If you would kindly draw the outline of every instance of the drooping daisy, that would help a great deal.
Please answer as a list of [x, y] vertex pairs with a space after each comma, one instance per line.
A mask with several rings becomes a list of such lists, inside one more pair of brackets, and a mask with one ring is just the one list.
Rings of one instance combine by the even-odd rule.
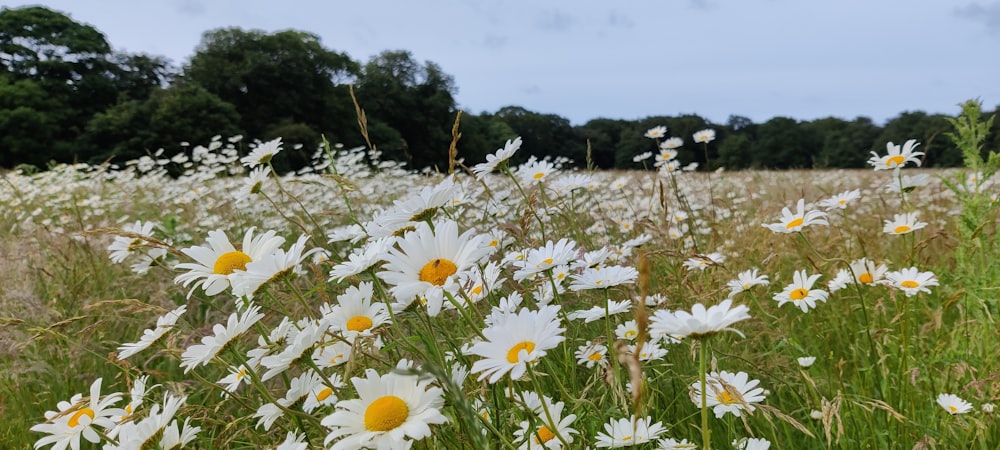
[[107, 450], [118, 449], [165, 448], [161, 444], [165, 430], [173, 419], [177, 411], [186, 402], [186, 397], [175, 397], [169, 394], [165, 394], [162, 410], [160, 404], [153, 404], [148, 416], [137, 422], [128, 422], [122, 425], [117, 437], [118, 445], [104, 446]]
[[848, 191], [842, 192], [831, 197], [820, 201], [819, 205], [827, 210], [838, 209], [846, 209], [847, 205], [854, 200], [860, 198], [860, 188]]
[[639, 418], [632, 416], [628, 418], [612, 419], [604, 425], [604, 432], [598, 433], [595, 438], [597, 448], [617, 448], [634, 446], [650, 442], [666, 432], [666, 428], [659, 422], [652, 422], [652, 417]]
[[141, 248], [147, 246], [148, 242], [141, 237], [153, 238], [153, 234], [154, 222], [144, 222], [138, 220], [133, 224], [125, 225], [121, 230], [126, 233], [135, 235], [137, 236], [125, 236], [117, 235], [107, 249], [109, 252], [109, 257], [113, 263], [117, 264], [121, 262]]
[[261, 376], [261, 381], [266, 381], [285, 371], [325, 336], [328, 326], [326, 322], [320, 321], [318, 322], [308, 323], [296, 334], [294, 339], [280, 352], [276, 354], [267, 356], [261, 359], [261, 366], [268, 368]]
[[964, 414], [972, 410], [974, 406], [970, 403], [953, 394], [940, 394], [937, 398], [937, 403], [947, 412], [952, 415]]
[[282, 146], [281, 137], [258, 145], [248, 155], [241, 158], [240, 161], [247, 167], [252, 168], [270, 162], [272, 158], [282, 150], [281, 144]]
[[824, 211], [815, 210], [805, 211], [805, 203], [804, 199], [800, 199], [797, 204], [797, 212], [793, 214], [787, 206], [782, 209], [782, 215], [778, 223], [766, 224], [762, 225], [776, 233], [789, 233], [801, 231], [804, 227], [815, 224], [829, 225], [825, 217], [827, 215]]
[[703, 255], [699, 254], [690, 258], [683, 263], [683, 266], [689, 270], [698, 270], [703, 271], [707, 268], [712, 266], [719, 265], [725, 262], [725, 256], [717, 252]]
[[872, 157], [866, 162], [874, 167], [874, 170], [886, 170], [900, 168], [904, 167], [907, 163], [912, 162], [919, 166], [921, 165], [921, 161], [917, 157], [925, 154], [921, 152], [912, 151], [919, 145], [914, 138], [905, 142], [902, 147], [889, 142], [886, 144], [887, 152], [886, 156], [879, 156], [875, 151], [871, 152]]
[[575, 353], [578, 364], [586, 366], [588, 368], [593, 368], [596, 364], [602, 367], [608, 364], [606, 356], [608, 349], [605, 345], [597, 343], [593, 343], [587, 340], [586, 344], [580, 346]]
[[893, 220], [885, 220], [884, 223], [883, 232], [894, 235], [898, 235], [910, 233], [916, 230], [921, 229], [927, 226], [927, 222], [919, 222], [917, 219], [919, 212], [914, 211], [901, 214], [895, 214]]
[[297, 377], [293, 378], [289, 384], [289, 388], [283, 398], [278, 398], [275, 403], [266, 403], [261, 405], [255, 413], [253, 417], [258, 418], [256, 427], [263, 427], [265, 431], [268, 431], [276, 420], [284, 414], [284, 410], [309, 396], [315, 386], [319, 385], [321, 381], [320, 377], [313, 371], [307, 371]]
[[175, 309], [158, 318], [156, 323], [156, 327], [144, 330], [142, 336], [138, 342], [122, 344], [118, 349], [118, 359], [123, 360], [149, 347], [155, 343], [174, 327], [177, 321], [186, 311], [186, 304]]
[[270, 166], [256, 166], [249, 174], [241, 188], [234, 192], [234, 197], [238, 203], [246, 200], [253, 196], [262, 192], [264, 184], [271, 174], [271, 170]]
[[693, 138], [696, 143], [707, 143], [715, 140], [716, 134], [714, 129], [704, 129], [694, 133]]
[[179, 283], [186, 287], [193, 284], [188, 294], [188, 298], [196, 288], [202, 287], [206, 295], [213, 296], [230, 287], [235, 270], [245, 270], [248, 263], [257, 260], [274, 251], [283, 244], [284, 238], [277, 236], [275, 231], [268, 231], [261, 235], [254, 236], [255, 228], [250, 228], [245, 235], [241, 250], [236, 249], [222, 230], [209, 231], [207, 241], [210, 247], [194, 246], [180, 250], [185, 254], [194, 259], [196, 263], [179, 263], [175, 268], [190, 271], [175, 277], [175, 283]]
[[938, 280], [933, 272], [920, 272], [917, 267], [910, 267], [899, 271], [887, 272], [885, 276], [886, 283], [896, 288], [903, 290], [908, 297], [913, 296], [920, 292], [931, 293], [930, 286], [938, 286]]
[[827, 291], [820, 289], [814, 289], [813, 285], [821, 276], [820, 274], [808, 275], [805, 270], [799, 270], [794, 273], [792, 283], [785, 287], [783, 291], [774, 295], [774, 300], [778, 301], [779, 307], [786, 303], [791, 303], [799, 308], [804, 312], [806, 312], [815, 307], [817, 301], [826, 302], [829, 295]]
[[928, 185], [931, 179], [929, 175], [924, 173], [911, 176], [912, 175], [904, 175], [900, 176], [896, 173], [899, 169], [896, 169], [889, 183], [885, 187], [886, 192], [901, 193], [907, 193], [912, 191], [919, 187]]
[[659, 139], [665, 137], [667, 130], [667, 126], [657, 126], [647, 130], [644, 135], [644, 137], [652, 139]]
[[672, 312], [664, 310], [657, 310], [650, 319], [649, 332], [656, 337], [667, 335], [680, 338], [687, 337], [696, 338], [713, 334], [723, 331], [731, 331], [743, 336], [742, 332], [730, 327], [734, 323], [750, 318], [748, 306], [742, 305], [731, 307], [732, 299], [726, 299], [719, 304], [706, 308], [700, 303], [694, 305], [691, 312], [681, 311]]
[[202, 344], [196, 344], [187, 348], [181, 356], [181, 367], [185, 368], [185, 374], [191, 369], [200, 365], [205, 365], [232, 342], [265, 316], [260, 311], [260, 306], [251, 304], [240, 316], [235, 312], [230, 315], [226, 325], [215, 324], [213, 328], [214, 335], [202, 337]]
[[[752, 411], [756, 410], [753, 404], [764, 401], [764, 389], [759, 387], [759, 380], [749, 380], [748, 374], [744, 372], [733, 373], [726, 371], [712, 372], [706, 376], [707, 389], [706, 406], [712, 408], [717, 419], [723, 417], [727, 412], [739, 417], [742, 410]], [[702, 403], [702, 390], [700, 379], [691, 385], [691, 398], [695, 405], [700, 407]]]
[[478, 179], [482, 179], [486, 174], [491, 172], [497, 168], [502, 163], [512, 157], [522, 144], [521, 136], [517, 136], [514, 140], [508, 140], [505, 144], [503, 148], [499, 149], [493, 154], [487, 155], [485, 162], [473, 166], [471, 170]]
[[496, 322], [481, 332], [486, 340], [473, 345], [463, 353], [470, 355], [476, 355], [484, 358], [474, 362], [471, 373], [480, 373], [478, 380], [488, 379], [489, 383], [496, 384], [508, 371], [512, 379], [519, 379], [527, 370], [527, 364], [532, 364], [545, 355], [547, 351], [559, 345], [565, 338], [562, 334], [566, 328], [559, 327], [561, 323], [557, 315], [561, 307], [554, 305], [548, 305], [535, 312], [523, 307], [518, 313], [503, 316]]
[[30, 427], [31, 431], [49, 434], [34, 443], [36, 449], [49, 444], [54, 444], [52, 449], [64, 449], [68, 446], [75, 450], [80, 448], [80, 436], [95, 444], [101, 442], [98, 427], [107, 430], [115, 427], [114, 418], [120, 417], [126, 414], [122, 408], [109, 408], [122, 399], [122, 393], [115, 393], [102, 397], [100, 393], [103, 379], [99, 378], [92, 383], [90, 390], [90, 397], [84, 398], [82, 394], [76, 394], [68, 401], [60, 401], [57, 405], [58, 411], [47, 411], [44, 415], [47, 421]]
[[365, 378], [354, 377], [351, 381], [360, 398], [338, 402], [334, 413], [322, 419], [321, 424], [331, 429], [324, 442], [332, 450], [358, 449], [363, 447], [383, 449], [398, 448], [409, 448], [413, 441], [428, 437], [431, 433], [430, 425], [446, 424], [447, 420], [440, 410], [444, 403], [442, 388], [429, 386], [433, 379], [420, 380], [417, 375], [407, 375], [391, 372], [381, 376], [373, 369], [366, 369]]
[[631, 308], [631, 300], [616, 301], [608, 299], [605, 306], [595, 306], [589, 309], [576, 311], [568, 314], [567, 318], [571, 320], [583, 319], [586, 324], [613, 315], [625, 313]]
[[576, 420], [576, 414], [570, 414], [563, 418], [562, 413], [565, 405], [562, 401], [553, 404], [549, 404], [545, 410], [538, 411], [534, 421], [521, 421], [519, 429], [514, 432], [516, 441], [525, 440], [518, 448], [522, 450], [551, 449], [555, 450], [564, 448], [564, 444], [572, 444], [578, 431], [570, 426]]
[[337, 340], [315, 349], [312, 355], [313, 362], [320, 368], [326, 368], [338, 366], [345, 363], [350, 360], [353, 352], [352, 344]]
[[323, 249], [317, 248], [305, 251], [305, 245], [310, 236], [303, 235], [286, 251], [280, 248], [246, 264], [244, 269], [235, 269], [231, 280], [233, 296], [244, 296], [250, 299], [262, 288], [266, 285], [287, 276], [301, 275], [304, 273], [300, 265], [313, 254]]
[[324, 314], [324, 319], [329, 325], [331, 330], [340, 331], [343, 337], [349, 342], [353, 342], [359, 336], [371, 336], [373, 330], [389, 321], [389, 316], [386, 304], [380, 301], [371, 302], [374, 290], [372, 282], [363, 282], [356, 287], [351, 286], [346, 289], [344, 293], [337, 297], [338, 305], [334, 306], [328, 313]]
[[769, 280], [767, 275], [760, 275], [757, 268], [745, 271], [741, 272], [738, 274], [736, 279], [727, 282], [727, 287], [731, 290], [727, 297], [732, 298], [737, 294], [748, 290], [755, 286], [765, 286], [769, 285]]
[[381, 238], [368, 241], [364, 246], [356, 249], [348, 255], [346, 260], [336, 265], [331, 269], [329, 281], [341, 282], [346, 278], [350, 276], [356, 275], [370, 268], [380, 260], [396, 242], [396, 236], [386, 236]]
[[537, 273], [543, 272], [554, 267], [568, 264], [576, 258], [577, 254], [576, 243], [572, 240], [563, 238], [556, 242], [548, 241], [543, 247], [530, 249], [522, 260], [511, 262], [516, 267], [518, 267], [513, 276], [515, 281], [521, 281]]
[[491, 248], [485, 245], [487, 237], [483, 235], [477, 235], [474, 230], [469, 230], [459, 236], [457, 223], [452, 220], [437, 224], [433, 231], [427, 223], [420, 222], [413, 231], [405, 234], [398, 242], [398, 248], [391, 248], [383, 258], [386, 262], [378, 276], [391, 286], [390, 291], [398, 302], [393, 308], [403, 309], [419, 297], [426, 301], [428, 315], [435, 316], [441, 311], [446, 285], [456, 293], [458, 288], [456, 276], [458, 272], [468, 270], [491, 252]]

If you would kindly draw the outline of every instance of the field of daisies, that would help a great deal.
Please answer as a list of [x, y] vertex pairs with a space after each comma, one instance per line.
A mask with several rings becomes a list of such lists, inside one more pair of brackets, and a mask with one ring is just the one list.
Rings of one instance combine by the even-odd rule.
[[990, 125], [968, 104], [952, 136], [965, 151], [965, 170], [921, 170], [922, 143], [904, 137], [872, 152], [869, 171], [702, 172], [676, 155], [683, 144], [700, 151], [716, 144], [713, 130], [673, 137], [663, 126], [648, 130], [650, 152], [637, 158], [648, 171], [606, 172], [569, 169], [566, 161], [530, 158], [519, 165], [520, 138], [504, 142], [485, 162], [455, 160], [449, 173], [413, 172], [367, 148], [320, 147], [311, 166], [292, 174], [274, 174], [270, 161], [284, 150], [281, 140], [249, 143], [221, 137], [170, 159], [156, 154], [117, 166], [62, 165], [41, 173], [6, 172], [0, 185], [0, 255], [0, 439], [3, 448], [102, 449], [246, 448], [289, 449], [723, 449], [996, 448], [1000, 444], [997, 303], [1000, 275], [995, 174], [1000, 158], [980, 158], [980, 143]]

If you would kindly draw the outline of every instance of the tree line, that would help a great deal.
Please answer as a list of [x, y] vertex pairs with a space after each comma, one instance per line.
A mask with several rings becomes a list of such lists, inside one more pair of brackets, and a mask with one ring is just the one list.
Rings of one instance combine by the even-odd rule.
[[[322, 138], [350, 147], [364, 144], [356, 103], [364, 112], [368, 137], [388, 159], [404, 161], [412, 168], [447, 168], [449, 146], [458, 110], [455, 80], [433, 61], [419, 62], [406, 50], [387, 50], [361, 64], [344, 53], [325, 48], [316, 34], [293, 30], [270, 33], [233, 27], [206, 31], [190, 59], [178, 69], [162, 56], [114, 51], [101, 31], [55, 10], [33, 6], [0, 9], [0, 168], [26, 164], [43, 167], [54, 162], [122, 162], [162, 149], [167, 157], [220, 135], [265, 140], [282, 137], [286, 150], [274, 161], [278, 170], [291, 170], [306, 164]], [[669, 134], [686, 140], [677, 158], [706, 168], [704, 148], [693, 145], [691, 134], [704, 128], [716, 129], [717, 140], [709, 145], [707, 155], [713, 168], [861, 168], [872, 151], [884, 152], [885, 143], [918, 138], [926, 155], [924, 166], [960, 166], [963, 157], [947, 136], [948, 116], [917, 111], [903, 112], [882, 126], [863, 116], [850, 120], [832, 117], [809, 121], [777, 116], [761, 124], [734, 114], [724, 123], [712, 123], [699, 115], [657, 116], [636, 120], [597, 118], [577, 127], [561, 116], [508, 105], [494, 112], [462, 112], [459, 123], [458, 155], [470, 164], [480, 162], [506, 140], [521, 135], [524, 144], [515, 162], [534, 156], [568, 157], [578, 165], [624, 169], [641, 167], [634, 157], [656, 149], [644, 132], [656, 126], [667, 125]], [[997, 120], [988, 139], [987, 149], [1000, 149], [1000, 124]]]

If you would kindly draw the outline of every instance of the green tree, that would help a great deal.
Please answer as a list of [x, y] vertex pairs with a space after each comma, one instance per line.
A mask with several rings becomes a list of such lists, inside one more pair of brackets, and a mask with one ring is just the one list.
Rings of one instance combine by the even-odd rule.
[[870, 151], [881, 130], [868, 117], [859, 117], [852, 121], [831, 117], [813, 121], [802, 125], [814, 133], [820, 146], [815, 156], [815, 167], [830, 168], [864, 168], [870, 155]]
[[183, 150], [182, 142], [207, 142], [216, 134], [231, 135], [240, 134], [238, 114], [233, 106], [225, 102], [198, 85], [187, 83], [179, 83], [164, 89], [158, 89], [145, 101], [134, 100], [121, 103], [96, 116], [88, 123], [82, 142], [94, 151], [90, 162], [113, 161], [122, 162], [163, 148], [168, 157]]
[[[575, 128], [579, 137], [590, 145], [592, 162], [597, 167], [606, 169], [618, 167], [616, 159], [617, 148], [623, 131], [628, 125], [629, 121], [600, 118], [589, 121], [583, 125]], [[627, 167], [631, 165], [631, 160], [628, 165], [623, 166]]]
[[486, 160], [486, 155], [491, 154], [503, 146], [506, 141], [517, 137], [516, 132], [508, 125], [491, 114], [485, 112], [477, 115], [473, 114], [463, 113], [461, 117], [460, 128], [462, 135], [457, 145], [458, 157], [464, 160], [466, 166], [471, 167]]
[[[209, 92], [235, 107], [240, 116], [240, 126], [250, 138], [261, 138], [268, 134], [268, 130], [280, 123], [295, 123], [307, 125], [315, 132], [324, 133], [334, 143], [356, 135], [356, 119], [347, 88], [359, 72], [359, 65], [345, 54], [334, 52], [323, 47], [318, 36], [305, 32], [289, 30], [270, 34], [257, 30], [243, 30], [239, 28], [225, 28], [206, 32], [183, 73], [184, 78], [203, 87]], [[345, 144], [355, 144], [361, 141], [356, 138]]]
[[358, 80], [357, 97], [369, 120], [381, 122], [399, 133], [404, 142], [403, 153], [396, 152], [379, 143], [375, 143], [387, 158], [405, 161], [413, 168], [434, 167], [445, 170], [447, 165], [451, 131], [457, 112], [454, 97], [456, 91], [453, 78], [432, 62], [417, 63], [409, 51], [385, 51], [370, 59], [364, 66], [362, 75]]
[[753, 145], [754, 165], [765, 168], [778, 169], [801, 169], [813, 167], [813, 160], [819, 146], [818, 138], [815, 132], [791, 118], [783, 117], [775, 117], [760, 125], [757, 131], [757, 138]]
[[535, 156], [541, 158], [547, 156], [562, 156], [572, 159], [575, 165], [581, 166], [585, 164], [586, 152], [585, 141], [575, 132], [568, 119], [554, 114], [544, 114], [533, 112], [519, 106], [506, 106], [497, 111], [495, 117], [504, 122], [518, 135], [522, 137], [522, 148], [514, 158], [514, 163], [522, 162], [530, 156]]

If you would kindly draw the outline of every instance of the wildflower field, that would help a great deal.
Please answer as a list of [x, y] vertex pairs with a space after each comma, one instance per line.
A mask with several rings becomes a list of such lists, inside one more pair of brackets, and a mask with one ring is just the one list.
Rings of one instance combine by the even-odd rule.
[[[564, 161], [531, 159], [512, 165], [522, 142], [509, 140], [484, 162], [458, 162], [445, 173], [413, 172], [367, 148], [320, 147], [310, 168], [279, 176], [269, 166], [283, 144], [218, 138], [175, 158], [148, 156], [121, 166], [63, 165], [38, 174], [7, 172], [0, 187], [0, 255], [0, 440], [2, 448], [565, 449], [636, 447], [642, 449], [998, 448], [998, 302], [997, 157], [983, 159], [979, 143], [990, 124], [967, 104], [952, 136], [965, 153], [966, 169], [920, 170], [921, 143], [906, 139], [873, 152], [869, 171], [694, 171], [676, 158], [679, 140], [660, 127], [650, 130], [649, 172], [570, 171]], [[694, 149], [713, 145], [713, 131], [693, 135]]]

